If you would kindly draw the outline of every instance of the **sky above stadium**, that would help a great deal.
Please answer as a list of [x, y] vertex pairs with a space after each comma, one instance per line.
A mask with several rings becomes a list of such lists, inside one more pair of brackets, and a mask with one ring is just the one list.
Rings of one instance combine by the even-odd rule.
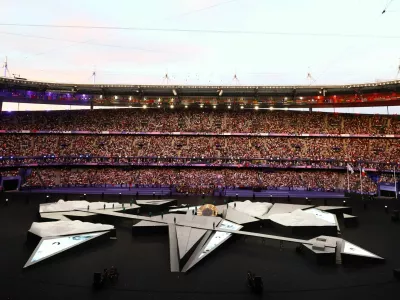
[[400, 59], [400, 0], [186, 0], [123, 0], [109, 1], [79, 0], [60, 1], [42, 0], [0, 0], [0, 56], [2, 61], [7, 55], [9, 71], [29, 79], [85, 83], [94, 82], [91, 73], [96, 70], [96, 83], [234, 85], [338, 84], [343, 83], [366, 82], [400, 79], [399, 69]]

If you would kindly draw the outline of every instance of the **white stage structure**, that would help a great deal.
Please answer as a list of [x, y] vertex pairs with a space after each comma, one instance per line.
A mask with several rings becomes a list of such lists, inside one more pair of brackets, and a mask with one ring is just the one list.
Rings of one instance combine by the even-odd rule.
[[36, 237], [37, 246], [24, 267], [30, 266], [73, 248], [101, 238], [116, 238], [115, 229], [113, 225], [74, 221], [68, 218], [100, 217], [116, 220], [124, 220], [130, 222], [133, 234], [138, 232], [150, 234], [156, 230], [168, 232], [170, 248], [170, 264], [172, 272], [187, 272], [234, 235], [272, 240], [282, 243], [296, 243], [305, 249], [307, 253], [320, 262], [338, 264], [364, 261], [365, 262], [383, 262], [383, 258], [345, 240], [335, 236], [320, 235], [311, 239], [302, 239], [258, 233], [243, 230], [244, 226], [258, 222], [270, 222], [288, 228], [316, 229], [333, 228], [339, 230], [336, 214], [342, 214], [341, 209], [348, 211], [348, 207], [314, 207], [310, 205], [276, 204], [245, 201], [216, 206], [219, 216], [202, 216], [196, 215], [198, 207], [183, 206], [171, 208], [170, 213], [153, 216], [145, 216], [134, 213], [142, 206], [157, 208], [161, 205], [172, 205], [176, 203], [175, 199], [160, 200], [137, 200], [136, 204], [129, 204], [77, 201], [65, 201], [61, 200], [55, 203], [40, 205], [39, 213], [42, 218], [52, 219], [57, 221], [41, 223], [33, 223], [28, 233], [28, 239], [33, 240], [32, 236]]

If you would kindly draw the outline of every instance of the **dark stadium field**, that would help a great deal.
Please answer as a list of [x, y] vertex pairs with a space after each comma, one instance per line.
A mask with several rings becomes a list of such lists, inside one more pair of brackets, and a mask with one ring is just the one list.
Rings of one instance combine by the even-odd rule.
[[[287, 245], [280, 252], [278, 242], [262, 244], [258, 239], [235, 239], [211, 255], [188, 273], [171, 273], [169, 267], [169, 251], [167, 235], [132, 237], [130, 229], [117, 228], [117, 239], [55, 259], [50, 263], [43, 263], [26, 270], [21, 269], [32, 252], [25, 244], [27, 231], [33, 221], [37, 220], [38, 206], [44, 195], [32, 194], [28, 204], [23, 196], [10, 194], [10, 205], [0, 205], [0, 236], [1, 240], [0, 269], [0, 299], [184, 299], [256, 299], [260, 296], [251, 294], [246, 284], [246, 272], [251, 271], [263, 277], [265, 290], [263, 299], [377, 299], [381, 297], [396, 299], [400, 291], [400, 282], [393, 277], [392, 269], [400, 267], [400, 241], [399, 237], [400, 223], [395, 223], [390, 220], [390, 213], [385, 213], [384, 205], [388, 205], [390, 210], [396, 207], [394, 200], [374, 200], [364, 209], [363, 203], [358, 200], [348, 200], [348, 204], [353, 207], [353, 214], [359, 217], [359, 227], [348, 229], [341, 225], [342, 237], [387, 259], [383, 265], [374, 265], [354, 268], [341, 266], [318, 266], [296, 252], [293, 246]], [[100, 271], [113, 265], [119, 269], [120, 279], [115, 285], [99, 291], [93, 291], [92, 284], [93, 272]], [[203, 203], [201, 197], [180, 198], [178, 203]], [[208, 197], [205, 201], [221, 203], [222, 199]], [[342, 200], [331, 199], [329, 205], [340, 205]], [[304, 199], [293, 199], [293, 203], [304, 203]], [[315, 204], [323, 205], [323, 200], [315, 200]], [[259, 229], [264, 232], [275, 233], [270, 229]]]

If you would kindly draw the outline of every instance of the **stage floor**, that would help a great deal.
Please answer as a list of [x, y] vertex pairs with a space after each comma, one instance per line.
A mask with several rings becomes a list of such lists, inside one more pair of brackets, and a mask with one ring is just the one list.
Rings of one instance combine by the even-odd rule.
[[[264, 299], [376, 299], [383, 296], [394, 300], [400, 293], [400, 282], [394, 279], [392, 269], [400, 267], [400, 224], [391, 222], [390, 215], [385, 213], [383, 205], [388, 203], [390, 210], [397, 202], [369, 202], [367, 211], [361, 202], [347, 201], [353, 208], [353, 214], [359, 216], [359, 228], [342, 228], [342, 237], [387, 259], [385, 264], [359, 268], [345, 268], [341, 266], [318, 266], [296, 252], [288, 243], [281, 252], [277, 242], [264, 243], [255, 238], [239, 239], [224, 245], [190, 272], [186, 274], [170, 273], [168, 235], [132, 237], [130, 229], [117, 228], [117, 240], [112, 240], [102, 245], [80, 251], [54, 260], [52, 264], [40, 264], [33, 268], [24, 270], [22, 268], [32, 251], [25, 246], [26, 233], [32, 222], [36, 220], [39, 202], [43, 201], [43, 194], [31, 194], [28, 203], [24, 193], [12, 194], [6, 193], [10, 199], [8, 206], [0, 205], [0, 236], [2, 243], [0, 250], [0, 299], [108, 299], [216, 299], [253, 299], [258, 297], [251, 294], [246, 284], [246, 272], [251, 271], [263, 277], [265, 290]], [[119, 282], [114, 286], [94, 293], [91, 287], [93, 273], [114, 265], [120, 272]], [[179, 197], [178, 203], [189, 203], [199, 205], [205, 200], [200, 197]], [[206, 201], [222, 205], [223, 199], [217, 197], [206, 197]], [[332, 199], [330, 205], [340, 205], [343, 199]], [[273, 230], [264, 228], [257, 231], [274, 234]], [[323, 201], [316, 198], [314, 205], [323, 205]], [[300, 198], [298, 203], [305, 204]]]

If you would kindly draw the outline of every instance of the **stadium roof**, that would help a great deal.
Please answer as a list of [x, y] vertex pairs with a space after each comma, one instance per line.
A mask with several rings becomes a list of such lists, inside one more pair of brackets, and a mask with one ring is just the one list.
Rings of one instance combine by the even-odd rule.
[[[2, 89], [5, 100], [12, 97], [13, 101], [26, 102], [26, 97], [17, 97], [21, 92], [40, 93], [48, 96], [31, 99], [27, 102], [47, 103], [50, 94], [66, 95], [70, 98], [57, 102], [68, 104], [81, 102], [87, 104], [89, 99], [97, 103], [103, 103], [108, 98], [107, 105], [156, 104], [160, 102], [168, 102], [172, 101], [176, 104], [188, 104], [197, 103], [212, 104], [229, 103], [241, 105], [249, 105], [285, 107], [326, 107], [361, 106], [373, 106], [382, 105], [386, 106], [399, 105], [400, 99], [400, 81], [392, 81], [377, 83], [354, 84], [350, 85], [306, 86], [208, 86], [182, 85], [146, 85], [90, 84], [59, 83], [32, 81], [30, 80], [0, 77], [0, 89]], [[48, 102], [56, 103], [59, 98], [57, 97]]]
[[197, 91], [209, 91], [213, 89], [222, 89], [239, 91], [244, 92], [250, 90], [258, 89], [260, 91], [269, 91], [292, 90], [294, 89], [306, 92], [324, 89], [337, 92], [347, 91], [353, 89], [359, 89], [371, 91], [379, 91], [383, 89], [388, 89], [392, 90], [400, 86], [400, 80], [387, 81], [382, 82], [351, 84], [335, 85], [249, 85], [165, 85], [146, 85], [124, 84], [90, 84], [68, 83], [47, 82], [22, 79], [16, 78], [0, 77], [0, 84], [4, 87], [6, 86], [22, 88], [27, 88], [25, 87], [40, 89], [58, 88], [63, 89], [74, 89], [78, 91], [84, 91], [101, 92], [105, 89], [118, 92], [122, 92], [128, 89], [130, 91], [140, 89], [150, 91], [164, 92], [167, 90], [178, 89], [185, 92]]
[[127, 104], [134, 99], [136, 103], [153, 103], [155, 99], [167, 98], [176, 99], [176, 103], [180, 102], [185, 103], [204, 103], [217, 104], [225, 101], [247, 104], [263, 105], [263, 104], [293, 107], [297, 106], [346, 106], [356, 103], [362, 103], [366, 106], [373, 105], [383, 102], [387, 105], [398, 105], [400, 81], [346, 85], [316, 86], [205, 86], [183, 85], [129, 85], [107, 84], [83, 84], [42, 82], [11, 78], [0, 78], [0, 88], [7, 92], [22, 91], [76, 95], [91, 95], [93, 99], [98, 97], [111, 98], [115, 101], [120, 97], [120, 103], [125, 96]]

